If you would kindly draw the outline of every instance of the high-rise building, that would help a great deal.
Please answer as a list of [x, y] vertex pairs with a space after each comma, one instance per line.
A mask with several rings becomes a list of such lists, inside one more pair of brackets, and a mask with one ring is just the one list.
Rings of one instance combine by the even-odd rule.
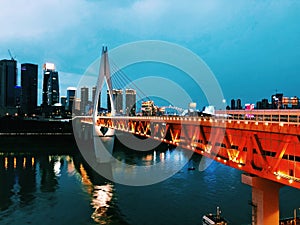
[[236, 109], [235, 100], [233, 98], [231, 101], [231, 110], [235, 110]]
[[37, 88], [38, 70], [38, 65], [33, 64], [29, 63], [23, 63], [25, 64], [21, 64], [21, 88], [22, 92], [21, 97], [21, 108], [23, 112], [23, 113], [30, 114], [34, 114], [37, 107], [37, 100], [38, 92]]
[[86, 109], [85, 111], [87, 105], [88, 105], [89, 89], [88, 87], [82, 87], [81, 90], [81, 96], [80, 100], [81, 98], [80, 109], [81, 113], [85, 114], [86, 113]]
[[276, 94], [271, 96], [271, 108], [273, 109], [277, 109], [282, 108], [282, 104], [283, 94], [281, 93], [276, 93]]
[[72, 112], [73, 105], [75, 100], [76, 92], [76, 88], [72, 87], [68, 87], [67, 90], [67, 94], [66, 107], [66, 111], [71, 112]]
[[5, 60], [0, 60], [0, 107], [5, 111], [9, 108], [15, 108], [16, 106], [16, 100], [15, 87], [17, 84], [17, 61], [13, 59], [9, 60], [3, 59]]
[[58, 73], [59, 72], [55, 71], [55, 65], [52, 63], [45, 63], [44, 66], [44, 75], [43, 82], [42, 105], [54, 105], [55, 103], [59, 103], [59, 84]]
[[236, 104], [236, 109], [241, 110], [242, 108], [242, 106], [241, 99], [237, 99]]
[[265, 109], [269, 109], [269, 104], [268, 99], [262, 99], [261, 103], [262, 101], [262, 107], [260, 108]]
[[[95, 86], [93, 87], [92, 88], [92, 103], [94, 106], [95, 100], [96, 90], [96, 86]], [[99, 100], [100, 101], [100, 97]], [[99, 103], [100, 103], [101, 102], [99, 102]]]
[[61, 104], [65, 109], [66, 107], [67, 97], [65, 96], [61, 96]]
[[127, 89], [125, 90], [126, 96], [126, 115], [134, 116], [136, 113], [136, 90], [132, 89]]
[[[112, 92], [112, 99], [114, 103], [115, 109], [115, 113], [119, 114], [123, 114], [123, 90], [119, 89], [113, 89]], [[109, 94], [109, 90], [107, 90], [107, 100], [108, 112], [111, 112], [111, 104]]]

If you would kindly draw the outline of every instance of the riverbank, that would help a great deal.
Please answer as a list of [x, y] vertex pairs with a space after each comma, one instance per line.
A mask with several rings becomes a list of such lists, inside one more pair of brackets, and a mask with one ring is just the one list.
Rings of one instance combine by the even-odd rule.
[[76, 141], [73, 135], [46, 135], [40, 134], [38, 135], [0, 135], [0, 153], [36, 153], [59, 154], [70, 154], [79, 151], [77, 146]]
[[72, 134], [73, 132], [72, 126], [72, 122], [68, 120], [41, 120], [43, 119], [37, 120], [31, 119], [9, 118], [3, 117], [1, 118], [0, 119], [0, 135], [24, 135], [28, 134], [35, 135], [40, 134], [44, 135], [59, 134]]

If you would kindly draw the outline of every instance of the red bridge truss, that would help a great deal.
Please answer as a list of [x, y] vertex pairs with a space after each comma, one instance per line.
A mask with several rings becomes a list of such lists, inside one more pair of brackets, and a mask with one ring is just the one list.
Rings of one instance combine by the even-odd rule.
[[150, 117], [110, 117], [102, 116], [98, 118], [97, 125], [153, 139], [190, 150], [229, 166], [257, 176], [295, 187], [300, 189], [300, 128], [299, 117], [300, 113], [296, 110], [266, 111], [252, 111], [250, 116], [243, 111], [227, 111], [225, 116], [224, 112], [218, 112], [224, 116], [204, 117], [180, 117], [172, 116]]

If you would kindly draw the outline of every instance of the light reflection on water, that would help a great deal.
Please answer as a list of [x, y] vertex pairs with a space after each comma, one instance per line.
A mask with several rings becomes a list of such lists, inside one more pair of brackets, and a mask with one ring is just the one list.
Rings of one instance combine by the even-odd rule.
[[[230, 220], [231, 224], [250, 224], [251, 216], [251, 207], [247, 204], [251, 196], [250, 188], [240, 183], [240, 176], [241, 172], [214, 162], [205, 170], [201, 172], [197, 170], [191, 171], [187, 169], [191, 167], [198, 168], [201, 158], [200, 156], [193, 156], [191, 160], [172, 177], [159, 183], [143, 187], [133, 187], [112, 183], [101, 177], [88, 167], [79, 154], [69, 155], [7, 154], [0, 154], [0, 225], [37, 224], [105, 224], [109, 225], [122, 224], [138, 225], [143, 224], [200, 224], [202, 215], [208, 212], [214, 212], [217, 205], [221, 206], [224, 216]], [[184, 163], [188, 158], [183, 150], [158, 150], [140, 153], [131, 152], [120, 148], [115, 151], [115, 157], [122, 161], [135, 166], [130, 168], [122, 167], [113, 170], [115, 176], [128, 176], [136, 173], [135, 168], [140, 165], [147, 167], [156, 164], [172, 168]], [[292, 210], [300, 205], [300, 194], [298, 190], [284, 187], [281, 191], [281, 213], [283, 217], [292, 216]]]

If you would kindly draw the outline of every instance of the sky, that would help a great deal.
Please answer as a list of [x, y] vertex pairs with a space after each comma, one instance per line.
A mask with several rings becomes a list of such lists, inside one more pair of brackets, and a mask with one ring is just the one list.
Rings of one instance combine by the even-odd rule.
[[239, 98], [245, 103], [253, 103], [263, 98], [268, 98], [277, 91], [282, 93], [286, 96], [299, 96], [300, 74], [300, 1], [296, 0], [243, 0], [188, 0], [184, 1], [174, 0], [58, 0], [2, 0], [0, 11], [0, 59], [9, 58], [8, 48], [12, 52], [12, 56], [20, 63], [34, 63], [39, 65], [39, 88], [42, 84], [42, 65], [46, 62], [51, 62], [55, 64], [60, 77], [61, 95], [66, 95], [66, 88], [70, 86], [77, 86], [78, 82], [90, 64], [100, 56], [102, 46], [106, 44], [110, 50], [126, 43], [144, 40], [162, 40], [180, 45], [190, 50], [199, 56], [208, 66], [214, 74], [222, 89], [226, 101]]

